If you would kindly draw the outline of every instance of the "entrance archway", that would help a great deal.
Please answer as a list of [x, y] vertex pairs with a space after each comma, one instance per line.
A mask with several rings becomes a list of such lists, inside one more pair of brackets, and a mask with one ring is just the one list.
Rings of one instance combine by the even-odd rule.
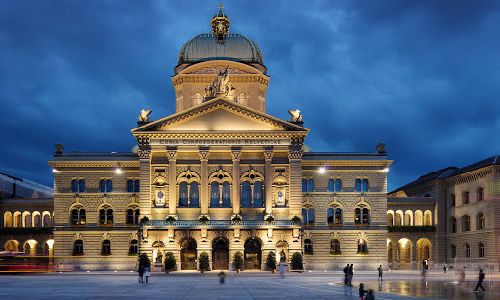
[[16, 240], [10, 240], [5, 243], [4, 248], [7, 251], [19, 251], [19, 242]]
[[227, 239], [218, 237], [213, 240], [212, 245], [212, 254], [213, 270], [227, 270], [229, 267], [229, 243]]
[[185, 238], [181, 244], [181, 249], [180, 253], [181, 259], [181, 270], [196, 270], [197, 268], [196, 262], [197, 256], [197, 245], [196, 241], [192, 238]]
[[417, 259], [416, 257], [417, 262], [421, 263], [417, 265], [420, 270], [422, 267], [421, 261], [426, 260], [429, 262], [432, 260], [431, 253], [432, 245], [430, 241], [426, 238], [422, 238], [417, 241], [416, 245], [417, 245], [416, 251]]
[[247, 240], [244, 245], [244, 251], [245, 269], [260, 269], [261, 267], [261, 256], [262, 254], [261, 249], [261, 245], [260, 241], [254, 238]]
[[398, 263], [398, 269], [403, 270], [408, 270], [411, 268], [412, 256], [411, 258], [412, 248], [413, 246], [410, 240], [406, 238], [403, 238], [398, 241], [397, 255]]

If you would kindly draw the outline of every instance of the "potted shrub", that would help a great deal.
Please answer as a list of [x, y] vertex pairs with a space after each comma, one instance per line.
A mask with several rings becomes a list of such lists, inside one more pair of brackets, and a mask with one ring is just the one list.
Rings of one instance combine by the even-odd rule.
[[149, 222], [149, 218], [146, 216], [145, 216], [141, 218], [140, 222], [141, 226], [148, 222]]
[[239, 251], [238, 251], [234, 254], [233, 261], [233, 266], [237, 273], [241, 272], [240, 271], [243, 267], [243, 256], [241, 252]]
[[141, 265], [145, 267], [151, 267], [151, 261], [149, 259], [148, 255], [145, 253], [143, 253], [139, 255], [138, 260], [139, 265]]
[[274, 221], [274, 217], [272, 215], [268, 215], [266, 218], [266, 221], [270, 224]]
[[200, 254], [199, 261], [199, 266], [201, 273], [203, 273], [208, 270], [210, 269], [209, 264], [209, 256], [207, 252], [203, 252]]
[[276, 256], [274, 252], [272, 251], [270, 251], [267, 257], [266, 261], [266, 265], [267, 269], [271, 271], [273, 273], [275, 273], [276, 267]]
[[237, 215], [235, 215], [234, 217], [233, 215], [232, 222], [234, 224], [239, 224], [243, 221], [242, 220], [241, 216]]
[[169, 216], [166, 218], [166, 222], [168, 223], [172, 223], [176, 221], [176, 218], [173, 216]]
[[292, 256], [291, 263], [293, 271], [294, 270], [304, 271], [303, 270], [303, 261], [302, 254], [298, 252], [295, 252]]
[[295, 215], [296, 216], [292, 217], [291, 221], [295, 224], [293, 225], [301, 225], [301, 219], [300, 217]]
[[199, 221], [202, 225], [206, 225], [209, 221], [209, 219], [206, 215], [202, 215], [201, 217], [200, 215]]
[[165, 271], [167, 274], [171, 271], [175, 270], [176, 266], [176, 260], [174, 254], [171, 252], [166, 252], [165, 255]]

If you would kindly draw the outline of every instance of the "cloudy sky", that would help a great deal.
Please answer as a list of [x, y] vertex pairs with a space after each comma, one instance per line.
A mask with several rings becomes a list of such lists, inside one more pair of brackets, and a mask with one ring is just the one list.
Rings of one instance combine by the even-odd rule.
[[[305, 124], [311, 131], [306, 143], [315, 151], [354, 152], [373, 152], [378, 141], [386, 143], [390, 158], [395, 161], [389, 177], [389, 188], [393, 189], [425, 173], [451, 165], [462, 166], [500, 153], [500, 2], [496, 1], [242, 1], [227, 0], [222, 2], [231, 20], [231, 31], [243, 34], [256, 41], [261, 47], [271, 80], [267, 96], [268, 113], [288, 120], [287, 108], [299, 108], [303, 111]], [[216, 10], [217, 1], [108, 1], [102, 0], [14, 1], [0, 0], [0, 130], [2, 141], [0, 151], [0, 171], [51, 185], [53, 177], [47, 164], [56, 143], [63, 143], [66, 151], [130, 151], [135, 142], [129, 130], [135, 126], [138, 110], [151, 107], [154, 119], [174, 113], [174, 93], [170, 79], [181, 45], [193, 35], [210, 31], [209, 22]]]

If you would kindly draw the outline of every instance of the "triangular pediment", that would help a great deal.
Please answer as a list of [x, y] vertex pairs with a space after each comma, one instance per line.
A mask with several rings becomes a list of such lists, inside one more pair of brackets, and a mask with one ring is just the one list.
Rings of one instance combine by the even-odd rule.
[[246, 132], [251, 131], [309, 131], [302, 127], [267, 114], [257, 111], [234, 102], [218, 98], [206, 102], [182, 112], [158, 120], [132, 130], [133, 132], [156, 131], [179, 132], [184, 131], [188, 132], [199, 131], [226, 131], [233, 132], [242, 131]]

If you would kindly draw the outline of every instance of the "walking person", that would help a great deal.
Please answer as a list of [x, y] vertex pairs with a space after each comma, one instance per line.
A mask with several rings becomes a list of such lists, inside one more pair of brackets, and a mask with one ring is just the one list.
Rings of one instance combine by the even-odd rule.
[[359, 300], [365, 300], [365, 295], [368, 291], [364, 289], [364, 283], [360, 283], [359, 290]]
[[382, 265], [379, 265], [378, 270], [378, 279], [379, 281], [383, 281], [383, 270]]
[[144, 265], [141, 263], [139, 263], [138, 272], [138, 277], [139, 275], [138, 279], [139, 283], [143, 284], [144, 269]]
[[221, 270], [219, 274], [218, 273], [220, 287], [223, 287], [225, 283], [225, 272]]
[[443, 270], [445, 274], [447, 271], [447, 264], [445, 263], [443, 266]]
[[150, 266], [146, 266], [145, 268], [144, 266], [144, 272], [145, 282], [148, 283], [149, 278], [151, 275], [151, 271]]
[[349, 284], [348, 280], [349, 264], [348, 264], [344, 267], [343, 271], [344, 275], [344, 294], [347, 295], [348, 284]]
[[459, 285], [463, 285], [462, 284], [465, 280], [465, 268], [464, 266], [460, 272], [459, 283]]
[[368, 291], [365, 297], [365, 300], [375, 300], [374, 293], [375, 292], [371, 289], [369, 290]]
[[353, 285], [352, 286], [353, 272], [353, 264], [351, 264], [348, 269], [348, 285], [352, 287]]
[[280, 278], [283, 278], [284, 279], [285, 266], [284, 262], [280, 262], [279, 267]]
[[482, 285], [483, 282], [485, 278], [485, 274], [481, 268], [479, 272], [478, 282], [474, 290], [474, 292], [477, 292], [479, 287], [480, 288], [483, 290], [484, 293], [485, 289]]

